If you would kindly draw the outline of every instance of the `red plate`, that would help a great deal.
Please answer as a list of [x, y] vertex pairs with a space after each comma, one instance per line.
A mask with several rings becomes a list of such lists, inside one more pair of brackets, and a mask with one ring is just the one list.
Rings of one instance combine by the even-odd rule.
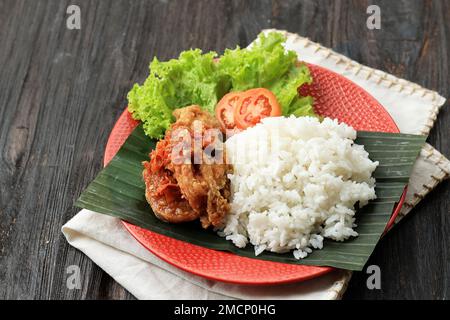
[[[124, 222], [125, 227], [141, 244], [161, 259], [183, 270], [209, 279], [238, 284], [257, 285], [277, 284], [301, 281], [320, 276], [333, 270], [333, 268], [287, 264], [260, 260], [238, 256], [230, 253], [212, 250], [168, 237]], [[304, 86], [299, 91], [304, 95], [312, 95], [315, 100], [315, 109], [320, 115], [335, 118], [348, 124], [359, 130], [377, 131], [398, 133], [399, 131], [394, 121], [383, 107], [371, 96], [361, 88], [349, 80], [331, 71], [315, 65], [309, 65], [314, 80], [312, 85]], [[105, 165], [111, 160], [138, 123], [132, 118], [126, 109], [114, 127], [107, 143], [104, 160]], [[403, 203], [405, 191], [395, 209], [387, 227], [391, 226]]]

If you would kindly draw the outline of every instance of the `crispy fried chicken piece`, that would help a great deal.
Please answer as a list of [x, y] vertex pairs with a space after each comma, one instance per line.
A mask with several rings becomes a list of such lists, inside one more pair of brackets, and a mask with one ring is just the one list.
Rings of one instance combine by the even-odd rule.
[[165, 139], [158, 142], [155, 149], [151, 154], [151, 161], [142, 163], [144, 166], [143, 177], [146, 187], [146, 191], [145, 195], [147, 200], [156, 216], [160, 219], [167, 222], [176, 223], [197, 220], [201, 215], [197, 212], [193, 211], [186, 199], [182, 198], [182, 193], [172, 172], [166, 168], [170, 163], [171, 144], [169, 139]]
[[220, 124], [216, 118], [207, 112], [203, 111], [200, 107], [196, 105], [192, 105], [184, 108], [176, 109], [173, 113], [174, 117], [176, 118], [176, 122], [172, 125], [172, 129], [180, 127], [192, 128], [194, 121], [200, 121], [204, 127], [209, 128], [220, 128]]
[[194, 166], [190, 164], [183, 164], [179, 165], [173, 165], [174, 171], [173, 170], [174, 176], [183, 195], [183, 196], [188, 202], [192, 209], [201, 215], [204, 214], [206, 203], [206, 196], [208, 192], [208, 186], [201, 175], [195, 172]]
[[[215, 138], [206, 136], [205, 131], [209, 129], [219, 129], [220, 125], [214, 116], [201, 110], [199, 106], [192, 106], [174, 110], [176, 121], [166, 133], [165, 138], [158, 142], [156, 149], [152, 152], [150, 162], [145, 162], [144, 179], [146, 186], [146, 197], [156, 215], [162, 220], [175, 223], [195, 220], [200, 217], [202, 227], [207, 228], [211, 225], [218, 227], [223, 223], [223, 219], [230, 209], [228, 201], [230, 194], [227, 174], [231, 167], [224, 163], [214, 163], [210, 157], [204, 152], [205, 148], [213, 143]], [[192, 157], [189, 161], [180, 163], [173, 161], [174, 157], [172, 153], [175, 144], [179, 142], [179, 138], [175, 133], [177, 129], [181, 129], [190, 134], [192, 143], [187, 146]], [[194, 132], [201, 132], [201, 140], [196, 136]], [[194, 159], [200, 159], [201, 164], [195, 164]], [[195, 147], [195, 143], [202, 143]]]
[[148, 167], [149, 162], [145, 162], [146, 167], [143, 172], [143, 176], [146, 187], [146, 191], [145, 195], [147, 200], [156, 216], [161, 220], [171, 223], [178, 223], [192, 221], [199, 218], [200, 214], [192, 210], [188, 202], [184, 199], [183, 199], [179, 188], [176, 183], [167, 183], [167, 177], [162, 174], [151, 172]]
[[227, 175], [230, 170], [229, 166], [225, 164], [217, 165], [202, 164], [200, 167], [201, 174], [208, 186], [207, 203], [207, 215], [202, 216], [200, 219], [203, 227], [206, 228], [211, 224], [216, 227], [220, 226], [222, 224], [224, 216], [230, 211], [230, 206], [228, 200], [230, 196], [230, 189], [229, 180], [227, 179]]

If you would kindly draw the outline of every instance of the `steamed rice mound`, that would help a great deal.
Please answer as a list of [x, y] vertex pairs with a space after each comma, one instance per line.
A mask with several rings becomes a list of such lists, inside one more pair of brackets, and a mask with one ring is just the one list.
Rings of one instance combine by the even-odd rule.
[[374, 188], [376, 180], [371, 176], [379, 163], [370, 160], [363, 146], [355, 144], [356, 131], [348, 125], [326, 118], [321, 122], [314, 117], [264, 118], [261, 123], [238, 134], [227, 140], [226, 145], [228, 161], [234, 166], [233, 174], [229, 174], [232, 194], [230, 214], [226, 218], [225, 226], [219, 233], [239, 247], [245, 247], [249, 242], [255, 246], [255, 255], [259, 254], [265, 250], [282, 253], [292, 250], [297, 259], [304, 258], [315, 249], [322, 249], [324, 238], [340, 241], [359, 235], [354, 231], [355, 223], [355, 205], [358, 201], [360, 208], [376, 197]]

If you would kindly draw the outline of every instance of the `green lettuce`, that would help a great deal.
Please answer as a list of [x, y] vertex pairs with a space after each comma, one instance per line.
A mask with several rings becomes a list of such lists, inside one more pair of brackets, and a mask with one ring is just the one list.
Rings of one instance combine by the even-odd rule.
[[262, 87], [267, 88], [273, 92], [281, 106], [284, 115], [293, 114], [297, 116], [315, 115], [310, 97], [300, 97], [297, 91], [298, 87], [312, 81], [309, 70], [305, 64], [299, 64], [297, 54], [293, 51], [287, 51], [283, 46], [285, 38], [282, 34], [274, 32], [267, 35], [260, 34], [256, 42], [249, 48], [227, 49], [220, 58], [215, 52], [203, 53], [198, 49], [185, 51], [181, 53], [178, 59], [173, 59], [166, 62], [161, 62], [155, 58], [150, 65], [150, 75], [142, 85], [135, 84], [128, 95], [129, 109], [135, 119], [141, 120], [146, 134], [153, 138], [160, 138], [173, 121], [172, 110], [192, 104], [197, 104], [213, 114], [215, 106], [222, 96], [230, 91], [241, 91], [253, 88]]
[[161, 62], [156, 58], [150, 63], [150, 74], [142, 86], [136, 84], [128, 94], [128, 108], [134, 118], [142, 121], [146, 134], [153, 138], [160, 138], [173, 121], [172, 110], [192, 104], [198, 104], [208, 111], [213, 112], [218, 99], [230, 89], [228, 80], [222, 81], [221, 77], [217, 70], [217, 66], [214, 60], [216, 53], [212, 52], [204, 54], [199, 49], [184, 51], [178, 58], [165, 62]]
[[232, 85], [232, 91], [243, 91], [248, 89], [261, 87], [268, 88], [276, 84], [286, 76], [295, 64], [297, 60], [297, 55], [292, 51], [286, 51], [282, 45], [286, 38], [281, 33], [271, 33], [268, 35], [261, 34], [251, 48], [242, 49], [238, 47], [234, 50], [226, 49], [219, 62], [219, 71], [230, 78]]

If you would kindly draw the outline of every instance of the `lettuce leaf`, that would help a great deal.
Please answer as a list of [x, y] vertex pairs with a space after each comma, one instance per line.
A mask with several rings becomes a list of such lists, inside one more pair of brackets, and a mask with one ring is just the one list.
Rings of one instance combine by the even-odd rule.
[[156, 58], [150, 63], [150, 75], [142, 85], [135, 84], [132, 90], [128, 93], [129, 109], [135, 119], [141, 120], [146, 134], [153, 138], [160, 138], [173, 121], [172, 110], [192, 104], [197, 104], [213, 114], [215, 106], [222, 96], [230, 91], [241, 91], [253, 88], [262, 87], [267, 88], [274, 93], [282, 109], [284, 115], [294, 114], [297, 116], [314, 115], [311, 97], [300, 97], [297, 91], [298, 87], [312, 81], [307, 65], [299, 64], [296, 52], [286, 50], [283, 46], [286, 37], [279, 33], [273, 32], [266, 35], [260, 34], [256, 42], [249, 48], [227, 49], [219, 58], [215, 52], [203, 53], [198, 49], [190, 50], [182, 52], [178, 59], [173, 59], [166, 62], [161, 62]]
[[[312, 98], [305, 99], [299, 95], [298, 90], [299, 87], [304, 84], [310, 84], [312, 81], [308, 67], [302, 63], [297, 65], [292, 66], [290, 72], [271, 87], [269, 88], [275, 95], [282, 109], [283, 115], [288, 115], [301, 112], [299, 110], [306, 106], [309, 102], [312, 111]], [[302, 114], [299, 115], [314, 115], [314, 113]]]
[[220, 97], [229, 90], [229, 81], [222, 81], [214, 59], [217, 55], [213, 52], [202, 54], [200, 49], [185, 51], [176, 59], [161, 63], [156, 57], [150, 64], [150, 74], [142, 86], [136, 84], [128, 94], [129, 110], [134, 118], [143, 121], [145, 133], [153, 138], [160, 138], [173, 120], [172, 110], [192, 104], [198, 104], [210, 112], [214, 112], [214, 108]]
[[292, 51], [286, 51], [282, 45], [286, 39], [281, 33], [271, 33], [267, 35], [261, 34], [252, 47], [242, 49], [238, 47], [233, 50], [227, 49], [219, 61], [219, 71], [230, 78], [232, 85], [232, 91], [242, 91], [260, 87], [269, 88], [281, 80], [290, 71], [297, 61], [297, 55]]

